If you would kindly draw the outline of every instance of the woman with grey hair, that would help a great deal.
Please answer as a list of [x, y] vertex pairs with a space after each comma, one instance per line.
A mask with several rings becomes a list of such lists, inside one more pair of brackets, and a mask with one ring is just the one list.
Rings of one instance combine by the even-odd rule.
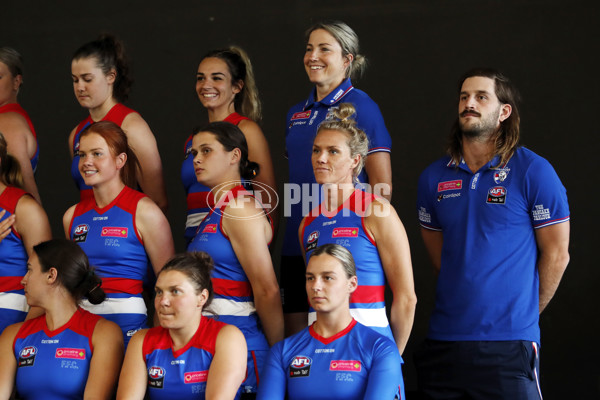
[[0, 47], [0, 131], [4, 136], [8, 145], [8, 152], [18, 160], [24, 182], [24, 188], [40, 203], [40, 197], [34, 177], [39, 158], [39, 150], [36, 133], [32, 122], [28, 114], [17, 102], [17, 96], [23, 81], [23, 63], [21, 55], [15, 50], [9, 47]]
[[342, 398], [350, 400], [357, 399], [385, 399], [404, 398], [404, 387], [401, 369], [402, 360], [393, 341], [356, 321], [350, 313], [350, 297], [358, 288], [355, 264], [351, 254], [345, 247], [335, 244], [326, 244], [315, 249], [306, 269], [305, 287], [311, 306], [316, 310], [317, 318], [311, 326], [273, 346], [265, 367], [264, 378], [259, 388], [258, 399], [265, 400], [296, 399], [321, 399]]
[[[390, 159], [391, 139], [378, 106], [366, 93], [354, 88], [351, 79], [361, 74], [366, 66], [366, 58], [359, 53], [358, 35], [346, 24], [339, 21], [317, 23], [307, 30], [305, 52], [303, 61], [308, 78], [314, 87], [307, 99], [297, 104], [290, 109], [287, 116], [286, 151], [289, 163], [289, 183], [297, 187], [302, 199], [310, 198], [311, 193], [307, 193], [306, 184], [315, 183], [310, 162], [312, 144], [318, 125], [331, 116], [331, 112], [344, 102], [352, 103], [356, 110], [356, 120], [358, 125], [368, 136], [370, 145], [365, 163], [365, 170], [358, 178], [361, 182], [386, 188], [381, 194], [389, 199], [391, 195], [392, 176]], [[304, 263], [296, 238], [297, 230], [303, 216], [302, 211], [304, 205], [300, 202], [292, 202], [290, 215], [287, 221], [281, 261], [281, 282], [287, 335], [299, 331], [305, 325], [308, 307], [301, 284], [304, 271]]]

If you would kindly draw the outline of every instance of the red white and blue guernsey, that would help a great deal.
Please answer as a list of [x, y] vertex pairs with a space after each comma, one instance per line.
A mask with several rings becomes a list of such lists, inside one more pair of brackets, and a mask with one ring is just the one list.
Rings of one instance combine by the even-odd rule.
[[198, 329], [188, 344], [175, 352], [172, 348], [173, 344], [168, 330], [161, 327], [156, 327], [149, 329], [144, 338], [142, 350], [148, 373], [148, 381], [147, 392], [151, 400], [192, 399], [204, 399], [209, 369], [215, 352], [216, 339], [220, 330], [226, 324], [209, 318], [202, 318]]
[[[29, 309], [26, 300], [23, 287], [20, 282], [27, 271], [27, 266], [28, 256], [21, 237], [13, 228], [9, 234], [0, 243], [0, 333], [9, 325], [19, 322], [24, 321]], [[4, 220], [15, 213], [16, 205], [23, 196], [28, 195], [25, 191], [8, 185], [0, 195], [0, 211], [5, 210], [6, 212], [3, 217], [0, 217], [0, 221]]]
[[320, 337], [311, 326], [294, 335], [279, 342], [272, 347], [265, 368], [263, 381], [260, 387], [257, 400], [307, 399], [317, 400], [324, 399], [366, 400], [405, 399], [403, 378], [401, 368], [403, 361], [394, 342], [371, 329], [353, 320], [344, 330], [329, 338]]
[[58, 400], [83, 398], [93, 352], [92, 339], [93, 331], [100, 317], [79, 308], [67, 323], [53, 332], [47, 328], [45, 315], [24, 322], [16, 335], [13, 345], [14, 354], [17, 362], [16, 385], [18, 396], [24, 400], [33, 399]]
[[217, 315], [220, 321], [234, 325], [242, 331], [246, 340], [249, 354], [248, 361], [248, 377], [242, 386], [253, 386], [251, 390], [255, 391], [255, 385], [248, 379], [253, 379], [253, 371], [259, 372], [262, 368], [262, 362], [255, 352], [268, 351], [269, 347], [257, 314], [251, 285], [245, 272], [237, 257], [229, 239], [222, 230], [222, 215], [229, 202], [233, 201], [240, 196], [250, 194], [241, 185], [234, 188], [223, 196], [198, 227], [197, 233], [188, 247], [187, 251], [204, 251], [211, 255], [214, 261], [214, 268], [212, 274], [212, 281], [214, 292], [214, 298], [209, 308]]
[[[287, 256], [301, 256], [297, 233], [302, 219], [306, 212], [316, 206], [303, 204], [303, 199], [309, 198], [308, 188], [302, 188], [301, 184], [315, 184], [315, 180], [311, 162], [312, 148], [319, 124], [325, 120], [332, 118], [331, 110], [343, 103], [352, 103], [356, 110], [355, 119], [359, 128], [365, 132], [369, 140], [369, 155], [378, 152], [390, 152], [392, 143], [391, 139], [378, 106], [366, 93], [353, 87], [350, 78], [346, 80], [321, 101], [315, 101], [317, 89], [313, 89], [307, 100], [297, 104], [290, 109], [287, 116], [286, 145], [286, 155], [289, 165], [289, 183], [299, 185], [292, 188], [285, 196], [285, 214], [290, 216], [287, 220], [282, 255]], [[359, 177], [360, 182], [368, 183], [368, 178], [364, 170]]]
[[[79, 170], [79, 157], [78, 153], [80, 136], [83, 130], [94, 122], [89, 114], [88, 117], [79, 123], [76, 129], [76, 133], [71, 144], [74, 154], [71, 166], [71, 174], [80, 193], [80, 200], [90, 197], [93, 197], [92, 189], [90, 186], [86, 185]], [[122, 104], [118, 103], [111, 108], [101, 121], [110, 121], [120, 126], [127, 115], [137, 112]]]
[[142, 241], [139, 236], [135, 222], [135, 216], [138, 203], [145, 195], [126, 186], [110, 204], [103, 208], [97, 207], [93, 197], [77, 203], [69, 230], [71, 239], [80, 245], [88, 257], [90, 264], [96, 268], [96, 272], [102, 280], [102, 287], [108, 298], [100, 305], [93, 305], [84, 299], [82, 306], [88, 310], [118, 324], [123, 332], [125, 345], [136, 331], [146, 327], [146, 307], [142, 297], [142, 282], [148, 270], [150, 263]]
[[14, 112], [24, 117], [34, 138], [36, 141], [36, 150], [33, 157], [30, 159], [32, 169], [35, 173], [39, 160], [39, 146], [37, 142], [37, 137], [35, 129], [31, 120], [29, 116], [25, 110], [17, 103], [11, 103], [0, 106], [0, 114], [10, 112]]
[[[194, 157], [190, 157], [192, 148], [192, 143], [193, 135], [190, 135], [185, 143], [184, 152], [184, 159], [181, 170], [181, 180], [186, 191], [187, 209], [187, 217], [184, 237], [186, 243], [189, 243], [195, 235], [198, 226], [210, 210], [210, 206], [214, 204], [214, 199], [208, 187], [198, 182], [195, 173], [193, 162]], [[223, 121], [228, 122], [237, 126], [241, 121], [250, 119], [234, 112], [225, 118]]]
[[[365, 230], [364, 221], [370, 206], [376, 196], [357, 188], [348, 199], [335, 210], [328, 212], [323, 204], [313, 210], [306, 216], [302, 237], [307, 264], [315, 248], [328, 243], [341, 245], [351, 252], [355, 261], [359, 286], [350, 298], [350, 311], [353, 317], [362, 324], [371, 327], [383, 335], [393, 340], [393, 337], [386, 313], [384, 293], [385, 289], [386, 279], [378, 249], [373, 237]], [[309, 325], [316, 319], [316, 312], [310, 307], [309, 316]]]
[[422, 228], [443, 232], [442, 262], [436, 289], [436, 304], [431, 317], [428, 338], [436, 340], [463, 341], [525, 340], [540, 343], [539, 318], [539, 276], [537, 268], [538, 252], [534, 230], [570, 220], [565, 188], [548, 161], [525, 148], [519, 148], [506, 164], [500, 166], [498, 156], [473, 174], [464, 161], [457, 165], [447, 156], [432, 164], [420, 176], [418, 191], [418, 217]]

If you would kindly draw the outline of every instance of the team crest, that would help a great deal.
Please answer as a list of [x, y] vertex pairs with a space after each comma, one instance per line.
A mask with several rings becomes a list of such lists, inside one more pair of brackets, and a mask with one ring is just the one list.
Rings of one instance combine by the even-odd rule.
[[494, 181], [496, 184], [500, 184], [501, 183], [507, 178], [508, 174], [508, 170], [503, 169], [494, 172]]

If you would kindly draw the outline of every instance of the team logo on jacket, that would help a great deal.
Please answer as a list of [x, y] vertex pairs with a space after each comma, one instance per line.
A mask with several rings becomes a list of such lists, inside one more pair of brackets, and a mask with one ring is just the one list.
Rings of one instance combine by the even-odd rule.
[[216, 233], [217, 231], [217, 224], [207, 224], [202, 231], [202, 233]]
[[310, 370], [312, 362], [311, 358], [304, 356], [295, 356], [292, 360], [290, 364], [289, 373], [289, 377], [291, 378], [304, 377], [308, 377], [310, 374]]
[[17, 366], [18, 368], [22, 367], [33, 366], [35, 361], [36, 356], [38, 351], [35, 346], [27, 346], [22, 349], [19, 354], [19, 358]]
[[161, 367], [157, 366], [151, 366], [148, 370], [148, 385], [153, 388], [162, 389], [164, 385], [165, 370]]
[[63, 359], [64, 358], [68, 359], [85, 360], [86, 358], [86, 353], [85, 349], [67, 348], [57, 348], [55, 354], [55, 358]]
[[124, 227], [103, 227], [101, 231], [101, 236], [104, 237], [110, 237], [127, 238], [128, 236], [128, 228]]
[[311, 110], [307, 111], [299, 112], [293, 114], [291, 120], [291, 121], [310, 118], [311, 112]]
[[495, 184], [499, 184], [501, 183], [507, 178], [509, 170], [502, 169], [494, 172], [494, 176], [493, 176]]
[[438, 185], [437, 191], [440, 192], [450, 190], [458, 190], [462, 189], [463, 185], [462, 184], [462, 180], [451, 180], [453, 181], [449, 181], [439, 182]]
[[360, 372], [361, 370], [361, 362], [356, 360], [331, 360], [329, 370], [332, 371], [339, 371]]
[[493, 187], [488, 190], [487, 203], [496, 204], [505, 204], [506, 200], [506, 195], [507, 191], [505, 187], [500, 186], [496, 186], [494, 187]]
[[89, 231], [89, 225], [85, 224], [80, 224], [75, 227], [75, 228], [73, 232], [73, 241], [76, 242], [85, 242]]
[[311, 233], [310, 233], [307, 240], [307, 245], [305, 251], [307, 252], [316, 248], [318, 244], [318, 239], [320, 234], [319, 231], [315, 231]]
[[339, 228], [335, 228], [332, 232], [332, 238], [336, 238], [349, 237], [354, 238], [358, 237], [359, 232], [359, 228], [351, 227], [341, 227]]
[[207, 381], [208, 371], [206, 370], [204, 371], [200, 371], [188, 372], [184, 373], [184, 383], [187, 384], [200, 383], [205, 382]]

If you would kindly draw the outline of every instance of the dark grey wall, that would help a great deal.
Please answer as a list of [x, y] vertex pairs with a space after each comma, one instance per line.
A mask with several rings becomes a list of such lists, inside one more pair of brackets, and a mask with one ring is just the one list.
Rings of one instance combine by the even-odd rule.
[[326, 18], [343, 19], [357, 31], [370, 66], [365, 77], [355, 84], [379, 103], [393, 138], [393, 202], [408, 231], [411, 242], [417, 294], [419, 301], [413, 333], [405, 356], [407, 387], [416, 387], [411, 353], [424, 336], [433, 299], [434, 279], [420, 238], [414, 210], [418, 175], [426, 165], [442, 155], [446, 135], [456, 114], [456, 79], [472, 66], [494, 66], [506, 72], [520, 88], [524, 100], [521, 111], [523, 143], [551, 161], [568, 190], [572, 214], [571, 263], [555, 298], [542, 316], [542, 385], [546, 399], [570, 398], [587, 399], [600, 397], [597, 339], [600, 273], [592, 247], [598, 221], [595, 201], [600, 195], [592, 163], [597, 160], [598, 124], [593, 122], [600, 104], [597, 55], [599, 48], [599, 6], [584, 1], [522, 1], [408, 0], [336, 1], [205, 2], [84, 2], [71, 0], [59, 2], [14, 1], [1, 6], [0, 44], [15, 47], [25, 56], [26, 76], [19, 100], [29, 112], [39, 134], [41, 157], [37, 181], [56, 236], [62, 235], [61, 214], [78, 199], [70, 177], [66, 139], [70, 130], [86, 115], [73, 96], [70, 74], [70, 56], [78, 46], [96, 37], [101, 31], [111, 31], [126, 42], [136, 82], [128, 105], [141, 112], [156, 134], [163, 160], [170, 203], [169, 215], [178, 249], [183, 251], [184, 194], [178, 178], [183, 143], [192, 127], [206, 120], [205, 114], [193, 90], [198, 57], [209, 50], [235, 43], [247, 49], [253, 61], [265, 111], [263, 127], [270, 144], [280, 184], [287, 178], [287, 164], [283, 156], [286, 109], [307, 96], [310, 87], [302, 67], [303, 31], [314, 21]]

